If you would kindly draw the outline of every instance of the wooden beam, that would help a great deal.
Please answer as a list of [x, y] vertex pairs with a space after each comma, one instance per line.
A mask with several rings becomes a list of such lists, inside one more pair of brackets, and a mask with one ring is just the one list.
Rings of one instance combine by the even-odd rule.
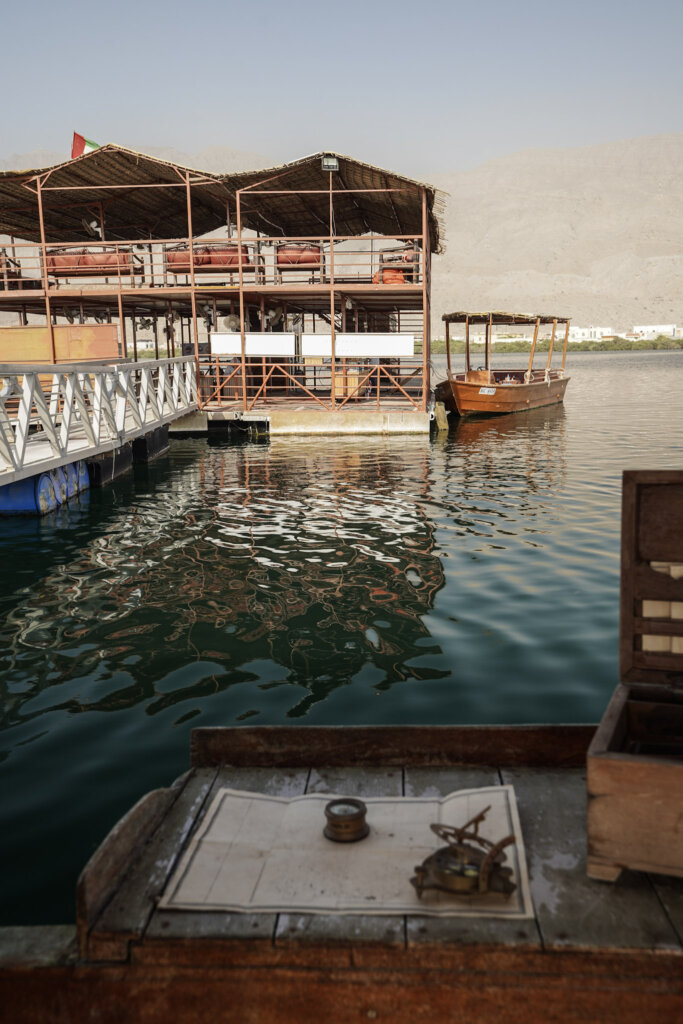
[[205, 767], [222, 764], [262, 766], [373, 765], [438, 765], [481, 764], [574, 767], [584, 764], [587, 749], [596, 727], [585, 725], [555, 725], [551, 726], [357, 726], [351, 727], [285, 726], [195, 728], [191, 735], [191, 756], [193, 767]]

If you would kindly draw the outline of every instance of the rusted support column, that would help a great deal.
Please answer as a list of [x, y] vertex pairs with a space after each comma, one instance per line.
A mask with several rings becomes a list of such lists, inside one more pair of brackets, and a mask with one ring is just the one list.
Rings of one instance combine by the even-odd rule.
[[242, 234], [241, 211], [241, 189], [236, 194], [237, 243], [238, 257], [238, 279], [240, 322], [242, 388], [243, 408], [246, 412], [247, 405], [246, 382], [246, 346], [244, 312], [244, 287], [242, 257]]
[[167, 317], [167, 355], [175, 356], [175, 332], [173, 322], [172, 302], [169, 300], [167, 304], [168, 308]]
[[123, 358], [127, 358], [127, 346], [125, 324], [125, 320], [123, 312], [122, 297], [120, 287], [117, 294], [119, 320], [121, 336], [120, 341], [122, 349]]
[[336, 339], [335, 316], [334, 271], [334, 240], [333, 235], [334, 231], [333, 202], [333, 172], [329, 171], [329, 228], [330, 250], [330, 318], [331, 340], [331, 405], [334, 411], [336, 404]]
[[427, 191], [423, 187], [422, 192], [422, 247], [423, 263], [422, 274], [423, 286], [422, 290], [423, 296], [423, 394], [422, 409], [426, 412], [430, 388], [430, 362], [431, 332], [429, 298], [431, 259], [431, 251], [427, 205]]
[[139, 361], [138, 360], [137, 338], [136, 311], [135, 306], [133, 306], [132, 323], [133, 351], [133, 357], [135, 362]]
[[190, 282], [194, 348], [197, 384], [198, 388], [200, 376], [199, 371], [198, 330], [197, 319], [195, 283], [194, 263], [192, 217], [191, 208], [191, 197], [190, 174], [188, 170], [185, 175], [187, 210], [188, 234], [188, 241], [190, 268]]
[[56, 361], [56, 350], [49, 296], [49, 283], [47, 269], [47, 263], [46, 244], [40, 176], [36, 179], [39, 220], [41, 243], [42, 263], [43, 279], [43, 286], [45, 294], [45, 303], [47, 323], [49, 334], [53, 365]]

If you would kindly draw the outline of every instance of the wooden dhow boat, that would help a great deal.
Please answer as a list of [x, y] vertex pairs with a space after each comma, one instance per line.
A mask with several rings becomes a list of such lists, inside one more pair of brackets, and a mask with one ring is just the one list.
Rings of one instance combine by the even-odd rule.
[[[447, 411], [464, 416], [513, 413], [561, 403], [569, 380], [564, 374], [570, 321], [564, 317], [496, 312], [455, 312], [442, 315], [446, 328], [447, 379], [439, 383], [435, 389], [436, 401], [444, 403]], [[528, 369], [492, 369], [491, 358], [493, 328], [508, 325], [534, 326]], [[466, 367], [465, 373], [452, 373], [450, 345], [450, 324], [464, 324]], [[470, 329], [473, 325], [485, 327], [485, 366], [473, 369], [471, 365], [470, 340]], [[553, 325], [546, 365], [541, 369], [534, 369], [533, 364], [541, 325]], [[558, 325], [565, 325], [561, 367], [552, 369], [551, 364]]]

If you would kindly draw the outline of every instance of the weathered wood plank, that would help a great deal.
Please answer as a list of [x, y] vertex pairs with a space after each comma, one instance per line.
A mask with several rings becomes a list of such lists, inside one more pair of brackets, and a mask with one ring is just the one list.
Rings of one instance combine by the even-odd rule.
[[[243, 940], [271, 942], [275, 928], [276, 914], [252, 914], [155, 909], [145, 934], [145, 947], [158, 940], [176, 940], [176, 944], [211, 939], [221, 942]], [[289, 798], [304, 794], [309, 775], [308, 769], [242, 768], [225, 767], [217, 771], [201, 811], [194, 822], [189, 839], [200, 825], [217, 792], [225, 787]]]
[[678, 939], [645, 875], [625, 873], [619, 883], [610, 885], [586, 877], [586, 796], [585, 773], [580, 771], [536, 771], [532, 769], [507, 769], [502, 772], [503, 782], [514, 784], [527, 853], [531, 890], [543, 942], [546, 948], [571, 946], [605, 950], [624, 949], [680, 950]]
[[145, 844], [141, 843], [137, 858], [132, 860], [130, 868], [116, 892], [93, 926], [88, 941], [88, 955], [90, 959], [125, 959], [128, 954], [128, 942], [142, 935], [154, 908], [156, 899], [160, 894], [183, 849], [191, 829], [208, 794], [216, 775], [216, 769], [201, 769], [191, 773], [176, 799], [157, 828]]
[[683, 766], [676, 758], [610, 753], [588, 757], [588, 845], [591, 873], [595, 865], [610, 865], [683, 876], [683, 843], [681, 837], [681, 793], [683, 789]]
[[[407, 919], [406, 935], [409, 948], [425, 947], [430, 945], [445, 946], [452, 944], [461, 946], [475, 943], [535, 946], [540, 949], [540, 936], [535, 920], [509, 920], [477, 917], [443, 919], [424, 916], [410, 915]], [[501, 783], [497, 768], [481, 768], [405, 769], [405, 794], [417, 797], [444, 796], [456, 790], [495, 785]]]
[[[278, 919], [275, 935], [275, 946], [286, 945], [291, 947], [313, 945], [319, 948], [321, 962], [325, 962], [325, 949], [330, 949], [333, 958], [340, 945], [353, 948], [353, 962], [357, 965], [367, 962], [373, 952], [367, 947], [374, 947], [374, 954], [387, 947], [405, 948], [404, 916], [281, 914]], [[347, 768], [311, 769], [307, 793], [327, 793], [360, 798], [401, 796], [403, 791], [403, 774], [401, 768], [368, 769], [354, 766]]]
[[191, 764], [196, 767], [218, 766], [223, 764], [273, 766], [402, 766], [409, 763], [415, 766], [482, 765], [490, 764], [493, 751], [498, 765], [577, 766], [584, 763], [587, 747], [595, 730], [594, 726], [563, 725], [559, 726], [368, 726], [353, 727], [281, 726], [205, 728], [193, 729], [191, 737]]
[[44, 926], [13, 926], [0, 928], [0, 969], [5, 969], [14, 965], [19, 965], [23, 968], [54, 966], [76, 962], [78, 950], [77, 930], [75, 925], [58, 925]]
[[147, 1024], [219, 1022], [223, 1024], [298, 1024], [328, 1020], [338, 1024], [355, 1024], [374, 1020], [396, 1024], [492, 1024], [594, 1024], [670, 1024], [681, 1019], [683, 1011], [683, 985], [679, 974], [645, 979], [632, 975], [596, 976], [494, 971], [444, 970], [417, 970], [307, 969], [279, 967], [232, 969], [228, 966], [168, 970], [168, 965], [109, 965], [0, 973], [0, 1005], [12, 1007], [11, 1024], [31, 1024], [49, 1020], [50, 1024], [118, 1024], [123, 1020]]
[[353, 767], [312, 769], [306, 791], [308, 793], [326, 793], [352, 797], [395, 797], [403, 795], [403, 773], [401, 768], [391, 767], [376, 768], [372, 770], [354, 765]]
[[500, 784], [499, 770], [493, 766], [426, 768], [419, 768], [411, 766], [404, 769], [404, 795], [418, 798], [441, 797], [457, 790], [482, 787]]
[[79, 939], [79, 947], [82, 957], [87, 954], [89, 931], [110, 900], [147, 841], [177, 798], [188, 778], [187, 772], [172, 787], [153, 791], [145, 795], [113, 828], [89, 860], [78, 879], [76, 895], [76, 921]]

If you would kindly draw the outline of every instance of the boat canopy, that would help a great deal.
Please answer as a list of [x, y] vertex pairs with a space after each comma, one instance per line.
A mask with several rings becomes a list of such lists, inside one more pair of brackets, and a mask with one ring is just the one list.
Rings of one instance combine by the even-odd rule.
[[544, 324], [561, 323], [565, 324], [571, 322], [569, 317], [541, 314], [525, 314], [495, 311], [491, 312], [456, 312], [443, 314], [442, 319], [446, 323], [461, 322], [468, 322], [472, 325], [480, 324], [503, 325], [510, 324], [533, 325], [537, 323]]

